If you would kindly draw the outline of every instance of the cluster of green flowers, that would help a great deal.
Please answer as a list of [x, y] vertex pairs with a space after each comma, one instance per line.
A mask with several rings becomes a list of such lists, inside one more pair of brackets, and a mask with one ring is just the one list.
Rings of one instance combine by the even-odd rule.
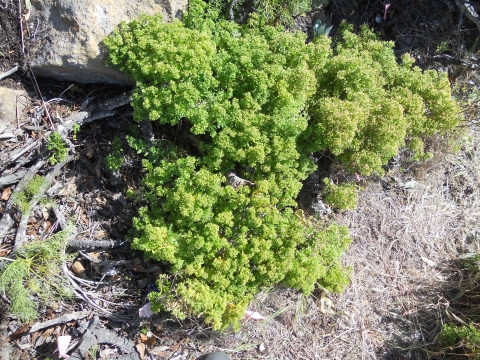
[[[447, 79], [433, 72], [424, 73], [411, 69], [412, 61], [406, 58], [401, 65], [397, 64], [389, 43], [382, 43], [366, 28], [357, 37], [347, 28], [342, 29], [343, 38], [333, 50], [327, 36], [319, 36], [314, 43], [305, 44], [305, 34], [284, 32], [278, 28], [265, 25], [259, 17], [252, 15], [248, 23], [241, 25], [219, 19], [217, 13], [199, 0], [191, 0], [183, 22], [164, 23], [159, 15], [142, 17], [123, 25], [104, 41], [109, 50], [110, 62], [136, 81], [132, 102], [136, 120], [148, 119], [169, 125], [185, 124], [196, 139], [200, 140], [200, 157], [185, 156], [173, 159], [149, 157], [143, 161], [146, 174], [144, 195], [150, 204], [142, 209], [134, 222], [135, 232], [133, 247], [145, 251], [145, 256], [169, 263], [170, 273], [159, 280], [159, 292], [150, 294], [153, 310], [167, 310], [179, 317], [201, 315], [217, 329], [238, 324], [248, 303], [261, 287], [282, 283], [310, 294], [316, 284], [338, 291], [348, 283], [348, 277], [340, 265], [339, 258], [350, 242], [346, 228], [333, 224], [324, 224], [296, 212], [296, 199], [305, 178], [314, 168], [309, 152], [328, 149], [351, 168], [364, 174], [381, 171], [381, 167], [410, 136], [416, 138], [455, 126], [457, 106], [451, 99]], [[224, 177], [231, 170], [254, 186], [231, 187]], [[353, 189], [338, 189], [331, 185], [331, 198], [357, 194]]]

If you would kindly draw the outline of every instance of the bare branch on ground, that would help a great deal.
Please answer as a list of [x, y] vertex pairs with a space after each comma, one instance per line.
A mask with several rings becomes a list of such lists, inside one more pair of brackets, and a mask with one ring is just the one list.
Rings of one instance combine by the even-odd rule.
[[[64, 166], [75, 158], [74, 156], [68, 156], [65, 160], [57, 164], [49, 171], [45, 177], [44, 183], [37, 193], [29, 203], [29, 209], [31, 209], [40, 201], [43, 196], [44, 192], [49, 188], [55, 176], [57, 176], [60, 171]], [[11, 256], [15, 254], [25, 243], [27, 239], [25, 235], [26, 228], [30, 213], [26, 211], [22, 216], [18, 227], [16, 236], [15, 243]]]
[[[11, 195], [6, 204], [2, 218], [0, 220], [0, 239], [3, 239], [13, 226], [14, 225], [14, 221], [12, 217], [12, 213], [14, 205], [14, 201]], [[41, 158], [34, 166], [30, 167], [22, 179], [16, 187], [13, 193], [17, 193], [22, 191], [28, 183], [36, 174], [40, 169], [47, 161]]]
[[65, 314], [54, 319], [46, 321], [41, 323], [39, 322], [34, 324], [28, 332], [33, 333], [46, 328], [60, 324], [63, 324], [72, 321], [82, 319], [88, 316], [91, 312], [89, 311], [81, 311], [72, 313], [69, 314]]
[[1, 187], [18, 183], [25, 175], [28, 171], [26, 169], [22, 169], [16, 172], [17, 173], [7, 175], [0, 177], [0, 187]]
[[0, 80], [1, 80], [16, 72], [18, 70], [18, 66], [15, 66], [15, 67], [8, 71], [1, 74], [0, 75]]

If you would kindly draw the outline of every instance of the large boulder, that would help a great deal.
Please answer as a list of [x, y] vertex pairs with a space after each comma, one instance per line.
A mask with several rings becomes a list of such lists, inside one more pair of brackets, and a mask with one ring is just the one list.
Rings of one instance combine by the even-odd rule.
[[125, 85], [132, 84], [124, 75], [114, 68], [107, 67], [104, 63], [106, 51], [100, 42], [109, 35], [122, 20], [128, 21], [143, 13], [149, 14], [162, 13], [165, 21], [171, 21], [175, 18], [181, 18], [183, 12], [187, 6], [189, 0], [43, 0], [31, 0], [32, 8], [28, 23], [30, 34], [35, 33], [35, 39], [32, 43], [33, 58], [29, 64], [37, 75], [45, 77], [50, 77], [60, 80], [88, 83], [103, 83]]

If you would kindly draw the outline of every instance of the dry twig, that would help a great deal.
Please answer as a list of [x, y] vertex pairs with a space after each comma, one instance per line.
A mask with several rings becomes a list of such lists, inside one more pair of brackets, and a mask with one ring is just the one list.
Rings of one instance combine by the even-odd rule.
[[1, 74], [0, 75], [0, 80], [1, 80], [16, 72], [18, 70], [18, 66], [15, 66], [15, 67], [8, 71]]

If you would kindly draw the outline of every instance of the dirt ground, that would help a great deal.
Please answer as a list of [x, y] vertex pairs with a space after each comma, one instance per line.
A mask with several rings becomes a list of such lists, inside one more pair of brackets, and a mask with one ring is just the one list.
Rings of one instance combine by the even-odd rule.
[[[428, 350], [444, 320], [454, 312], [452, 284], [462, 275], [455, 261], [462, 254], [480, 251], [480, 135], [478, 125], [480, 98], [480, 79], [478, 72], [479, 29], [468, 18], [460, 15], [453, 1], [404, 0], [393, 3], [381, 24], [374, 19], [384, 13], [384, 1], [332, 1], [325, 9], [325, 18], [335, 29], [342, 20], [358, 25], [367, 24], [375, 29], [382, 39], [394, 41], [396, 54], [410, 53], [422, 68], [433, 68], [448, 72], [455, 95], [462, 103], [467, 122], [463, 133], [457, 136], [455, 154], [442, 138], [432, 138], [428, 144], [435, 155], [432, 160], [421, 164], [406, 162], [407, 154], [401, 152], [389, 165], [384, 176], [361, 179], [362, 189], [357, 210], [334, 215], [336, 221], [349, 227], [353, 241], [342, 262], [352, 268], [351, 283], [343, 294], [331, 294], [319, 289], [308, 298], [297, 292], [283, 288], [267, 289], [258, 295], [248, 308], [267, 317], [265, 321], [247, 321], [238, 332], [216, 333], [193, 318], [180, 323], [167, 314], [158, 314], [147, 319], [137, 317], [138, 309], [144, 304], [159, 264], [143, 261], [142, 254], [129, 250], [125, 237], [139, 205], [126, 198], [127, 189], [137, 191], [142, 170], [139, 158], [133, 151], [124, 153], [125, 162], [120, 171], [113, 174], [105, 169], [105, 157], [112, 149], [113, 136], [124, 138], [126, 133], [139, 126], [132, 119], [132, 109], [128, 104], [116, 108], [114, 116], [84, 124], [72, 141], [76, 155], [55, 173], [47, 193], [56, 205], [56, 212], [38, 202], [27, 220], [13, 215], [14, 224], [0, 242], [0, 256], [9, 256], [20, 231], [23, 239], [44, 238], [61, 227], [61, 217], [75, 219], [78, 232], [75, 241], [99, 242], [108, 240], [112, 246], [79, 248], [70, 242], [69, 252], [77, 255], [68, 259], [67, 271], [82, 298], [62, 301], [40, 309], [39, 323], [70, 314], [84, 314], [78, 318], [30, 333], [30, 327], [7, 314], [8, 294], [0, 296], [0, 359], [52, 359], [57, 357], [56, 337], [69, 333], [75, 345], [86, 339], [85, 330], [97, 315], [103, 330], [124, 340], [128, 349], [146, 347], [145, 359], [193, 359], [209, 351], [225, 351], [234, 359], [423, 359], [436, 358]], [[28, 68], [28, 43], [35, 40], [27, 36], [21, 39], [18, 13], [14, 2], [0, 1], [0, 74], [18, 65], [19, 71], [0, 82], [2, 86], [26, 89], [32, 96], [19, 121], [20, 126], [14, 139], [0, 140], [0, 153], [11, 155], [30, 142], [38, 145], [35, 151], [26, 152], [15, 162], [0, 161], [1, 177], [33, 168], [41, 159], [45, 139], [51, 130], [50, 120], [56, 125], [76, 112], [87, 99], [100, 106], [108, 99], [120, 97], [130, 89], [92, 85], [65, 83], [33, 77]], [[120, 358], [120, 346], [116, 337], [85, 353], [84, 358]], [[15, 191], [16, 182], [1, 187], [0, 214], [5, 215], [10, 191]], [[316, 14], [297, 16], [296, 27], [308, 30]], [[48, 175], [54, 168], [47, 163], [39, 168], [39, 174]], [[342, 180], [349, 175], [334, 172], [334, 163], [330, 175]], [[82, 277], [72, 267], [76, 263], [84, 267]], [[40, 96], [46, 99], [47, 114]], [[478, 11], [480, 3], [471, 1]]]

